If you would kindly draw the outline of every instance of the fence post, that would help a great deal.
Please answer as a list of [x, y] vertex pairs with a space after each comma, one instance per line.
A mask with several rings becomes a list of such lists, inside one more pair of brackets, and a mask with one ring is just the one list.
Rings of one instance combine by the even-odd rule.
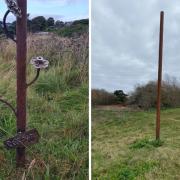
[[161, 11], [160, 16], [160, 26], [159, 43], [159, 56], [158, 71], [158, 75], [157, 92], [157, 102], [156, 119], [156, 140], [159, 140], [160, 138], [160, 118], [161, 102], [161, 90], [162, 74], [162, 67], [163, 51], [163, 37], [164, 21], [164, 13], [165, 12]]

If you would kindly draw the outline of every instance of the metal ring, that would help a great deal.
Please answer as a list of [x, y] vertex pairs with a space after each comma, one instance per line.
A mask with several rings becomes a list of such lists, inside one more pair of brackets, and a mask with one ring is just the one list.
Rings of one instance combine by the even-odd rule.
[[14, 35], [10, 34], [8, 30], [6, 25], [6, 21], [7, 17], [10, 12], [10, 10], [7, 10], [3, 18], [3, 28], [5, 35], [6, 33], [7, 38], [9, 38], [15, 42], [17, 41], [14, 39]]

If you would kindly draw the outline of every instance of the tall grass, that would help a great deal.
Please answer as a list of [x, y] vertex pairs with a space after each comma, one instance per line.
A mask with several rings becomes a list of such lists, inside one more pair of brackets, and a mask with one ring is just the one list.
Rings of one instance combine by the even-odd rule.
[[[88, 179], [88, 33], [76, 38], [62, 38], [52, 34], [47, 36], [28, 35], [28, 49], [27, 76], [28, 82], [35, 76], [35, 70], [29, 64], [30, 57], [41, 55], [50, 61], [49, 68], [41, 72], [38, 81], [28, 89], [28, 100], [27, 104], [28, 114], [28, 120], [27, 129], [37, 128], [41, 136], [40, 143], [27, 148], [27, 168], [15, 170], [15, 151], [7, 151], [3, 146], [3, 140], [4, 140], [16, 134], [16, 125], [15, 118], [12, 112], [2, 104], [0, 104], [0, 179]], [[16, 92], [15, 51], [15, 45], [6, 39], [0, 42], [0, 96], [4, 97], [15, 106]]]

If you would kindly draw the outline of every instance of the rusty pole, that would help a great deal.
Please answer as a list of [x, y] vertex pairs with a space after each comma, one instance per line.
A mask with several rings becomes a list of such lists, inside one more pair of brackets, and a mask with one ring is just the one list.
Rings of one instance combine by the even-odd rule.
[[161, 90], [162, 74], [162, 67], [163, 51], [163, 37], [164, 21], [164, 13], [165, 12], [161, 11], [160, 16], [160, 26], [159, 43], [159, 59], [158, 72], [158, 76], [157, 93], [157, 102], [156, 119], [156, 140], [159, 140], [160, 138], [160, 117], [161, 101]]
[[[18, 5], [21, 10], [22, 14], [22, 18], [17, 18], [16, 30], [17, 46], [17, 60], [16, 64], [17, 80], [17, 132], [24, 132], [26, 129], [26, 65], [27, 45], [26, 41], [27, 37], [27, 0], [17, 0]], [[25, 147], [21, 147], [16, 149], [16, 162], [18, 167], [20, 166], [24, 166], [25, 164]]]

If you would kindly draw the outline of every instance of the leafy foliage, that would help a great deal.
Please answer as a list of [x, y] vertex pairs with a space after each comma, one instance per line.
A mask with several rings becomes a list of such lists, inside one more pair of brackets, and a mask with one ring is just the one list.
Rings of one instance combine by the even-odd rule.
[[31, 25], [30, 26], [31, 28], [29, 29], [33, 32], [35, 32], [44, 31], [46, 28], [46, 20], [43, 16], [39, 16], [34, 18], [31, 20]]
[[116, 96], [119, 103], [124, 103], [122, 104], [126, 103], [127, 99], [127, 96], [129, 96], [122, 91], [124, 90], [117, 90], [115, 91], [114, 92], [115, 97]]
[[[157, 89], [156, 82], [151, 81], [145, 85], [141, 85], [137, 86], [135, 90], [131, 95], [129, 98], [129, 104], [131, 105], [135, 105], [141, 108], [146, 109], [155, 108], [156, 106], [157, 93]], [[174, 81], [169, 80], [171, 81], [163, 81], [162, 88], [161, 102], [161, 106], [165, 108], [180, 107], [180, 88], [177, 81], [172, 80]]]
[[[29, 15], [28, 13], [27, 26], [28, 31], [34, 33], [39, 32], [43, 32], [45, 31], [50, 32], [54, 32], [60, 36], [65, 37], [70, 37], [79, 36], [83, 34], [83, 33], [87, 33], [89, 28], [89, 20], [87, 19], [78, 20], [71, 22], [64, 22], [59, 20], [55, 21], [53, 17], [50, 17], [46, 19], [44, 16], [39, 16], [32, 18], [34, 19], [29, 19]], [[16, 21], [12, 22], [14, 23], [8, 23], [8, 30], [9, 30], [11, 34], [15, 34], [16, 30]], [[3, 34], [2, 23], [1, 21], [0, 24], [0, 34]]]
[[49, 27], [50, 26], [54, 26], [55, 22], [54, 18], [50, 17], [47, 19], [47, 26]]
[[145, 138], [141, 140], [137, 140], [132, 144], [131, 144], [130, 148], [135, 149], [146, 148], [157, 147], [162, 146], [163, 142], [160, 140], [150, 140], [147, 138]]
[[89, 22], [89, 21], [85, 19], [85, 20], [74, 21], [72, 24], [68, 25], [54, 31], [58, 34], [58, 35], [66, 37], [79, 36], [79, 35], [84, 33], [87, 32], [88, 32]]
[[115, 95], [112, 93], [105, 91], [107, 90], [99, 89], [92, 89], [92, 103], [93, 107], [95, 105], [104, 105], [117, 104], [117, 100]]

